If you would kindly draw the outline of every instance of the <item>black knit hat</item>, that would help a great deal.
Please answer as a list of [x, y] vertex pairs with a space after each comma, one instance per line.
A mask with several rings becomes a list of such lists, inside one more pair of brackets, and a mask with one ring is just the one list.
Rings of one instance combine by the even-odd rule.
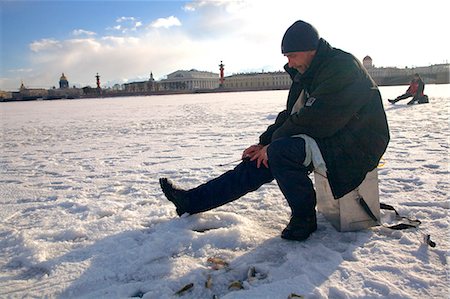
[[316, 50], [318, 46], [319, 40], [319, 35], [317, 30], [311, 25], [303, 21], [297, 21], [288, 28], [283, 37], [281, 46], [281, 50], [283, 54], [293, 52], [300, 52], [305, 51]]

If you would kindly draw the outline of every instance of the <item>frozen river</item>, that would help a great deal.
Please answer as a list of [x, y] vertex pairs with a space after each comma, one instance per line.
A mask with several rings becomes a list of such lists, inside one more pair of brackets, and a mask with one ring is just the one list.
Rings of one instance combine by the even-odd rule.
[[[387, 100], [403, 93], [407, 86], [381, 87], [391, 132], [391, 142], [384, 158], [385, 164], [379, 171], [381, 201], [395, 205], [403, 214], [423, 220], [422, 231], [409, 230], [394, 232], [379, 228], [349, 233], [339, 233], [320, 215], [319, 228], [305, 243], [283, 241], [278, 236], [289, 219], [289, 209], [276, 184], [271, 183], [233, 203], [200, 215], [177, 219], [174, 207], [161, 194], [158, 177], [169, 177], [184, 187], [193, 187], [233, 167], [217, 165], [239, 159], [245, 147], [258, 142], [258, 137], [284, 107], [288, 91], [275, 91], [113, 98], [76, 100], [0, 103], [1, 122], [0, 151], [0, 297], [123, 298], [129, 297], [170, 298], [184, 285], [194, 282], [194, 288], [185, 294], [185, 298], [271, 298], [286, 298], [291, 292], [310, 298], [444, 298], [448, 296], [449, 208], [449, 145], [450, 85], [426, 85], [431, 104], [406, 106], [407, 99], [392, 106]], [[230, 269], [214, 271], [208, 268], [207, 258], [218, 256], [230, 262]], [[422, 243], [422, 232], [430, 233], [438, 245], [433, 250]], [[261, 279], [250, 281], [245, 280], [248, 267], [256, 267]], [[230, 290], [227, 286], [234, 280], [244, 281], [244, 290]], [[214, 286], [205, 289], [204, 282], [212, 276]]]

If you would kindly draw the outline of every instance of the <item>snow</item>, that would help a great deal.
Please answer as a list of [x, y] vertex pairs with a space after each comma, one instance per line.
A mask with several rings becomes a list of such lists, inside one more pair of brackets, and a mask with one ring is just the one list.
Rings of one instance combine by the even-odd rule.
[[[232, 203], [202, 214], [178, 218], [173, 205], [165, 199], [159, 187], [158, 178], [169, 177], [184, 188], [194, 187], [234, 167], [218, 165], [238, 159], [246, 147], [257, 142], [258, 136], [284, 107], [287, 91], [274, 91], [183, 95], [14, 103], [1, 103], [0, 186], [0, 298], [130, 298], [236, 298], [286, 298], [293, 293], [308, 298], [449, 298], [449, 139], [450, 85], [426, 85], [431, 104], [406, 106], [408, 99], [391, 106], [386, 100], [404, 92], [406, 86], [381, 87], [391, 131], [391, 142], [379, 170], [380, 201], [394, 205], [402, 215], [422, 220], [421, 228], [397, 231], [376, 227], [356, 232], [337, 232], [322, 215], [318, 215], [318, 230], [305, 242], [285, 241], [278, 236], [289, 220], [289, 209], [275, 182], [268, 184]], [[426, 233], [438, 244], [433, 248], [423, 242]], [[223, 267], [207, 262], [211, 257], [229, 264]], [[382, 212], [383, 222], [393, 221], [392, 213]], [[174, 294], [191, 282], [193, 287], [179, 295]], [[233, 281], [242, 281], [242, 288], [228, 288]], [[247, 275], [254, 266], [255, 275]]]

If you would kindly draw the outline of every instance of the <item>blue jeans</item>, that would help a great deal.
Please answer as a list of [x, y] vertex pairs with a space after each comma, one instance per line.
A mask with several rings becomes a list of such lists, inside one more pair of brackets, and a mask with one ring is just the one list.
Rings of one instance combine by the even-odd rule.
[[187, 195], [189, 199], [190, 207], [187, 211], [191, 214], [207, 211], [233, 201], [248, 193], [256, 190], [261, 186], [274, 180], [276, 180], [281, 191], [285, 197], [292, 211], [292, 216], [301, 217], [307, 217], [315, 215], [316, 197], [312, 182], [308, 176], [308, 170], [303, 164], [305, 157], [305, 141], [301, 138], [294, 138], [290, 137], [276, 140], [269, 145], [267, 152], [268, 156], [269, 168], [267, 168], [262, 165], [258, 169], [255, 161], [244, 161], [237, 165], [235, 168], [208, 182], [188, 191]]

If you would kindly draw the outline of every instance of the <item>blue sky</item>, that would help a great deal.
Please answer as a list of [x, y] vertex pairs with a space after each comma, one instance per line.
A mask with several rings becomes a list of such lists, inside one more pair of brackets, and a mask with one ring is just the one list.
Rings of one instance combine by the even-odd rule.
[[19, 49], [26, 53], [29, 44], [33, 41], [47, 38], [62, 39], [68, 39], [73, 37], [73, 30], [81, 28], [85, 30], [95, 32], [99, 35], [113, 34], [113, 30], [109, 28], [117, 24], [116, 20], [124, 16], [138, 16], [142, 22], [148, 22], [162, 15], [169, 15], [183, 12], [181, 8], [181, 2], [170, 1], [162, 2], [151, 2], [137, 1], [125, 6], [123, 1], [2, 1], [2, 23], [3, 27], [2, 34], [2, 50], [6, 50], [6, 56]]
[[58, 84], [59, 76], [64, 72], [72, 86], [95, 85], [95, 73], [100, 73], [104, 85], [147, 79], [151, 71], [158, 80], [179, 69], [195, 69], [217, 72], [220, 61], [224, 60], [226, 76], [236, 72], [281, 70], [285, 60], [280, 51], [280, 42], [286, 28], [300, 18], [313, 24], [322, 36], [334, 46], [352, 53], [361, 60], [367, 55], [371, 56], [376, 66], [414, 67], [448, 62], [450, 47], [445, 32], [448, 26], [445, 0], [425, 1], [414, 0], [344, 1], [323, 0], [307, 1], [298, 0], [174, 1], [38, 1], [0, 0], [1, 30], [0, 90], [17, 90], [22, 80], [27, 87], [49, 88]]

